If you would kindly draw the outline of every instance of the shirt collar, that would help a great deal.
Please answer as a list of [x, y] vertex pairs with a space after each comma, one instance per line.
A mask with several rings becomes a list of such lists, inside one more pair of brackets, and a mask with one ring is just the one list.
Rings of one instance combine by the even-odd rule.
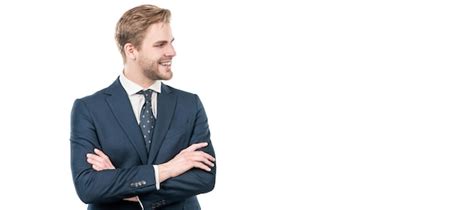
[[119, 77], [120, 82], [129, 96], [133, 95], [140, 91], [141, 90], [151, 89], [156, 92], [159, 93], [161, 93], [161, 80], [156, 80], [152, 85], [145, 89], [141, 87], [141, 86], [130, 80], [123, 74], [123, 71]]

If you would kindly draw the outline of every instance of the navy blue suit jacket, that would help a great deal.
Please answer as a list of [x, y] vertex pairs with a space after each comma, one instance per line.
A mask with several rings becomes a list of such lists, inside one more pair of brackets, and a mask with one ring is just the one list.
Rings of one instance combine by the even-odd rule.
[[[117, 79], [112, 85], [94, 94], [75, 101], [71, 116], [71, 164], [74, 183], [77, 192], [81, 200], [89, 205], [88, 209], [98, 210], [113, 209], [135, 210], [141, 208], [138, 203], [122, 200], [126, 198], [138, 195], [145, 209], [201, 209], [195, 195], [208, 192], [214, 188], [215, 181], [216, 167], [210, 172], [194, 168], [177, 177], [172, 178], [160, 183], [160, 190], [156, 189], [154, 170], [152, 166], [166, 162], [193, 143], [206, 142], [210, 144], [202, 150], [215, 157], [214, 149], [211, 143], [206, 113], [198, 96], [162, 84], [161, 92], [158, 96], [157, 119], [150, 151], [147, 152], [144, 140], [132, 109], [127, 93]], [[93, 153], [93, 148], [98, 148], [108, 155], [116, 170], [95, 171], [86, 160], [86, 153]]]

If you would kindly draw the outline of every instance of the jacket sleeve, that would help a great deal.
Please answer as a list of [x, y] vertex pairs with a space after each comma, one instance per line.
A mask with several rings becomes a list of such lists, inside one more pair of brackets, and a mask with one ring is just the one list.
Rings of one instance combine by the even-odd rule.
[[77, 193], [82, 201], [89, 204], [94, 203], [103, 203], [114, 202], [133, 195], [150, 192], [156, 189], [154, 173], [154, 168], [150, 165], [145, 165], [122, 169], [97, 171], [93, 170], [91, 165], [87, 162], [86, 153], [93, 153], [94, 148], [101, 149], [98, 137], [97, 127], [94, 123], [93, 117], [88, 109], [87, 104], [78, 98], [74, 103], [71, 115], [71, 132], [70, 136], [71, 156], [71, 166], [74, 184]]
[[[215, 185], [216, 169], [216, 163], [215, 166], [211, 168], [210, 172], [194, 168], [176, 177], [168, 179], [160, 184], [160, 189], [153, 192], [139, 195], [139, 198], [145, 210], [151, 209], [178, 201], [181, 201], [192, 196], [212, 191]], [[206, 114], [202, 104], [197, 95], [195, 95], [195, 104], [197, 109], [194, 127], [191, 137], [190, 144], [207, 141], [209, 145], [201, 150], [215, 157], [215, 153], [210, 138], [210, 133]]]

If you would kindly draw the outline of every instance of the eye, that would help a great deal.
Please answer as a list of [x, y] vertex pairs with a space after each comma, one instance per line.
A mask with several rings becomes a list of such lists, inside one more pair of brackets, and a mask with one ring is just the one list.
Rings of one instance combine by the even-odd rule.
[[167, 44], [163, 43], [158, 43], [160, 44], [155, 44], [154, 47], [158, 47], [161, 48], [165, 46]]

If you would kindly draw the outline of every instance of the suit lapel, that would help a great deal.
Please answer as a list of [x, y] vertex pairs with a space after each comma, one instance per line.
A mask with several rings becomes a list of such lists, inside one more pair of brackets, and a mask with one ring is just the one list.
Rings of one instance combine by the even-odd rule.
[[158, 102], [157, 103], [157, 120], [155, 126], [152, 143], [151, 144], [150, 152], [148, 160], [148, 164], [154, 164], [154, 161], [160, 149], [162, 144], [170, 125], [170, 123], [174, 114], [176, 103], [176, 96], [172, 92], [170, 88], [163, 84], [162, 85], [161, 93], [157, 97]]
[[118, 78], [108, 89], [107, 87], [106, 93], [110, 94], [110, 97], [106, 98], [106, 100], [113, 113], [115, 117], [126, 134], [129, 140], [138, 154], [142, 163], [142, 164], [146, 163], [147, 157], [147, 153], [145, 144], [140, 130], [131, 106], [128, 96], [119, 81]]

